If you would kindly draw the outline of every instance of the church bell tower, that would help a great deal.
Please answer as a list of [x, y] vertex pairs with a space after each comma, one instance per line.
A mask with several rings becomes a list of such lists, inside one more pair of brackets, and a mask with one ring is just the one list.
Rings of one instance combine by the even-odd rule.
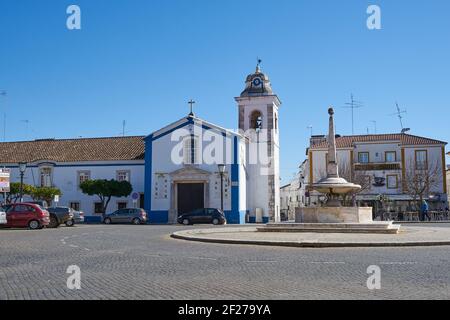
[[258, 213], [262, 213], [264, 223], [269, 221], [276, 222], [280, 222], [280, 190], [279, 153], [279, 133], [278, 116], [281, 103], [277, 95], [273, 93], [271, 85], [268, 76], [261, 71], [259, 59], [255, 72], [247, 76], [244, 90], [239, 97], [235, 98], [239, 109], [239, 128], [244, 135], [248, 138], [248, 144], [246, 161], [247, 189], [247, 207], [249, 211], [251, 220], [258, 217]]

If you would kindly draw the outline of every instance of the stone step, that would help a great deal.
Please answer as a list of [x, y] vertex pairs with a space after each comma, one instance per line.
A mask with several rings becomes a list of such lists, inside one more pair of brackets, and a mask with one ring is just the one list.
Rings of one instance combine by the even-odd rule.
[[258, 227], [257, 230], [261, 232], [294, 232], [337, 233], [385, 233], [394, 234], [398, 233], [400, 229], [400, 225], [395, 225], [391, 222], [375, 222], [371, 223], [366, 223], [362, 224], [356, 223], [272, 223], [262, 227]]
[[389, 228], [394, 226], [393, 221], [388, 221], [384, 222], [359, 223], [270, 223], [265, 225], [265, 227], [274, 228], [338, 228], [342, 229], [353, 228], [367, 228], [384, 229]]

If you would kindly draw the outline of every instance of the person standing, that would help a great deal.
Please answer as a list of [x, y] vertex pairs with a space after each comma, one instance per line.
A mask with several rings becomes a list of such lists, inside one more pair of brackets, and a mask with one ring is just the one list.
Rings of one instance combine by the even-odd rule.
[[429, 207], [428, 208], [428, 203], [424, 200], [422, 201], [421, 210], [421, 220], [424, 221], [425, 221], [425, 217], [429, 220], [427, 221], [431, 221], [431, 219], [428, 213]]

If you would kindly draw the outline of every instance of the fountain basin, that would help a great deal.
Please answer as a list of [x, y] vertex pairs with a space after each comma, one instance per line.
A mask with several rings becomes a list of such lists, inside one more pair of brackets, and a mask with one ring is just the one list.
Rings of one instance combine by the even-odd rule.
[[302, 208], [297, 208], [295, 215], [296, 223], [369, 223], [373, 222], [372, 215], [372, 207], [304, 207]]

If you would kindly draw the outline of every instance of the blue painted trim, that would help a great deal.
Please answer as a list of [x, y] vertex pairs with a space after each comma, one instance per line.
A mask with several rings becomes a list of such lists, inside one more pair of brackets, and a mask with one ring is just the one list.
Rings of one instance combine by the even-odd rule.
[[235, 136], [233, 142], [234, 143], [233, 148], [233, 162], [231, 166], [231, 180], [232, 184], [231, 191], [231, 209], [233, 220], [236, 219], [236, 216], [239, 215], [240, 206], [239, 201], [240, 196], [239, 179], [239, 172], [238, 151], [239, 149], [238, 138], [239, 137]]
[[249, 219], [249, 223], [256, 223], [256, 217], [252, 216], [254, 217], [250, 216]]
[[147, 212], [151, 212], [152, 206], [152, 195], [153, 197], [152, 190], [152, 151], [153, 143], [152, 134], [145, 141], [145, 171], [144, 175], [145, 179], [144, 184], [144, 208]]
[[269, 223], [269, 217], [263, 217], [262, 220], [263, 223]]
[[148, 223], [151, 224], [167, 224], [169, 221], [169, 212], [167, 211], [162, 210], [160, 211], [148, 211], [150, 212], [148, 216]]
[[244, 210], [240, 210], [242, 211], [224, 211], [227, 222], [227, 224], [245, 224], [246, 211]]
[[[152, 140], [156, 140], [186, 126], [186, 125], [195, 123], [194, 119], [190, 117], [188, 117], [186, 122], [183, 123], [173, 128], [162, 133], [157, 136], [152, 136]], [[235, 137], [236, 137], [240, 136], [236, 133], [225, 129], [213, 128], [206, 125], [202, 124], [202, 128], [206, 130], [211, 130], [221, 134], [224, 138], [228, 135], [227, 134], [231, 135]], [[146, 139], [149, 137], [145, 138]]]
[[184, 127], [189, 124], [192, 124], [193, 122], [193, 120], [188, 118], [188, 121], [181, 124], [165, 132], [164, 132], [159, 135], [155, 137], [152, 135], [150, 136], [152, 140], [156, 140], [165, 136], [175, 131]]
[[102, 217], [100, 216], [85, 216], [84, 219], [84, 223], [89, 224], [102, 223]]

